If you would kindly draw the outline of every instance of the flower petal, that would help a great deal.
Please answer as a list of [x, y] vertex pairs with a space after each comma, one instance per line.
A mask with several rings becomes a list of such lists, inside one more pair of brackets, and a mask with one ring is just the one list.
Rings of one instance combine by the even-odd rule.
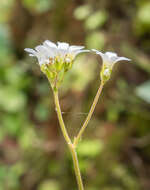
[[40, 46], [36, 46], [35, 48], [39, 55], [40, 54], [42, 56], [50, 57], [51, 56], [50, 52], [47, 47], [46, 47], [42, 45], [38, 45]]
[[92, 51], [96, 52], [96, 54], [100, 55], [103, 61], [104, 62], [108, 62], [109, 60], [108, 61], [108, 56], [105, 54], [95, 49], [92, 49]]
[[29, 56], [33, 56], [31, 57], [37, 56], [33, 54], [29, 54]]
[[130, 61], [132, 60], [125, 57], [118, 57], [116, 61], [114, 63], [118, 62], [119, 61], [124, 61], [122, 60], [126, 61]]
[[58, 49], [62, 49], [67, 50], [69, 48], [69, 44], [64, 42], [57, 42], [58, 46]]
[[77, 54], [85, 52], [89, 52], [89, 50], [83, 50], [84, 46], [77, 46], [75, 45], [69, 46], [69, 44], [64, 42], [57, 42], [57, 44], [54, 43], [48, 40], [45, 40], [42, 45], [39, 45], [35, 47], [35, 50], [28, 48], [24, 49], [29, 53], [29, 56], [36, 56], [40, 65], [48, 63], [47, 64], [51, 61], [48, 59], [52, 58], [54, 60], [55, 57], [57, 57], [62, 61], [63, 59], [63, 61], [67, 58], [66, 62], [70, 61], [68, 57], [72, 60]]
[[37, 52], [33, 49], [29, 48], [25, 48], [24, 50], [29, 53], [30, 53], [30, 57], [32, 53], [33, 57], [34, 55], [35, 57]]
[[117, 57], [117, 54], [112, 52], [106, 52], [105, 55], [106, 55], [111, 59], [113, 57]]
[[45, 46], [47, 46], [51, 48], [57, 48], [56, 44], [48, 40], [45, 40], [43, 44]]
[[73, 45], [69, 47], [69, 50], [72, 51], [76, 50], [80, 50], [84, 48], [84, 46], [77, 46]]

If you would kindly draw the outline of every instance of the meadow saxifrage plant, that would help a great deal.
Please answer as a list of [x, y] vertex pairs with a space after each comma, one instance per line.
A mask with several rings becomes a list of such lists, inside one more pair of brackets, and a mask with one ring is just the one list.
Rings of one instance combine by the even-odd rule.
[[93, 49], [91, 50], [102, 57], [103, 65], [102, 63], [102, 68], [100, 72], [100, 76], [101, 82], [89, 112], [87, 116], [76, 137], [75, 136], [73, 142], [69, 136], [64, 123], [60, 106], [59, 101], [58, 91], [61, 84], [65, 75], [71, 68], [73, 64], [75, 57], [80, 53], [86, 52], [90, 52], [89, 50], [85, 50], [83, 46], [71, 46], [67, 43], [63, 42], [57, 42], [57, 44], [54, 43], [48, 40], [45, 40], [42, 45], [36, 46], [35, 49], [26, 48], [25, 51], [29, 53], [30, 56], [34, 56], [37, 57], [41, 70], [47, 77], [50, 84], [52, 88], [54, 97], [55, 105], [56, 110], [60, 126], [62, 132], [69, 149], [72, 156], [74, 167], [74, 168], [79, 190], [84, 190], [84, 188], [81, 176], [76, 149], [77, 146], [90, 120], [101, 93], [104, 85], [110, 78], [114, 64], [119, 61], [125, 60], [126, 61], [130, 61], [130, 59], [123, 57], [118, 57], [116, 53], [109, 52], [103, 53], [97, 50]]

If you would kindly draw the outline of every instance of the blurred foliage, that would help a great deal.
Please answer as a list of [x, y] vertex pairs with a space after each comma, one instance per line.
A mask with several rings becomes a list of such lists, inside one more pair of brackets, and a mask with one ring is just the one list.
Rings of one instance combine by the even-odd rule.
[[147, 81], [143, 84], [137, 87], [136, 89], [136, 93], [140, 98], [144, 100], [148, 103], [150, 103], [150, 95], [149, 97], [150, 91], [150, 81], [149, 80]]
[[98, 11], [94, 13], [86, 19], [85, 25], [85, 29], [93, 30], [98, 28], [102, 27], [107, 20], [107, 15], [105, 11]]
[[50, 0], [23, 0], [23, 2], [22, 2], [25, 8], [26, 7], [28, 10], [37, 12], [39, 13], [42, 13], [47, 11], [51, 9], [52, 7], [52, 1]]
[[150, 10], [149, 12], [150, 8], [150, 2], [146, 2], [146, 0], [144, 3], [140, 4], [140, 5], [137, 12], [136, 19], [136, 26], [134, 27], [137, 27], [136, 31], [139, 35], [140, 34], [146, 33], [144, 32], [150, 29]]
[[[118, 0], [114, 1], [104, 0], [78, 0], [74, 1], [64, 0], [1, 0], [0, 3], [0, 190], [65, 190], [67, 189], [76, 190], [76, 183], [72, 165], [72, 161], [70, 156], [66, 149], [59, 127], [54, 107], [52, 93], [47, 80], [42, 74], [34, 58], [29, 57], [23, 52], [25, 47], [34, 47], [47, 39], [54, 41], [65, 41], [77, 45], [86, 45], [86, 48], [95, 48], [104, 51], [113, 51], [118, 53], [119, 55], [128, 57], [132, 59], [131, 63], [119, 63], [114, 70], [112, 78], [105, 87], [101, 99], [96, 108], [95, 112], [83, 138], [78, 147], [78, 152], [83, 179], [87, 190], [150, 190], [150, 139], [150, 83], [149, 79], [150, 73], [150, 10], [150, 4], [149, 0], [136, 1], [126, 0]], [[83, 54], [78, 57], [74, 64], [72, 69], [65, 78], [60, 95], [60, 99], [64, 118], [71, 136], [75, 135], [79, 129], [88, 111], [99, 84], [99, 70], [101, 67], [101, 61], [100, 57], [92, 54]]]

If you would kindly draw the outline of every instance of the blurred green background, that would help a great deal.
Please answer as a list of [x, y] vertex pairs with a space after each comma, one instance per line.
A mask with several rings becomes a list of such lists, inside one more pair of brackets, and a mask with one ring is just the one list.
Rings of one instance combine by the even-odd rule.
[[[76, 45], [84, 45], [88, 48], [94, 48], [104, 51], [112, 51], [117, 52], [120, 56], [124, 56], [132, 59], [132, 62], [125, 62], [116, 64], [111, 80], [106, 84], [101, 97], [91, 121], [78, 148], [78, 153], [80, 161], [80, 166], [86, 190], [150, 190], [150, 184], [150, 64], [150, 0], [94, 0], [0, 0], [0, 190], [77, 190], [75, 178], [72, 165], [72, 161], [59, 128], [59, 126], [54, 108], [52, 93], [46, 78], [41, 72], [39, 67], [36, 63], [36, 59], [29, 57], [24, 51], [25, 47], [33, 48], [47, 39], [54, 41], [64, 41]], [[66, 77], [61, 89], [61, 95], [60, 100], [63, 112], [63, 116], [66, 123], [69, 134], [73, 137], [78, 131], [86, 116], [99, 85], [99, 71], [101, 67], [101, 58], [92, 54], [81, 54], [76, 60], [72, 69]]]

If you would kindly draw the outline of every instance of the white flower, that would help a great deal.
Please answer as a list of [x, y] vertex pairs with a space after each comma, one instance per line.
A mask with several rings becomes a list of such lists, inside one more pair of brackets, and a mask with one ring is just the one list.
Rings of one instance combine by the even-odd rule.
[[93, 49], [91, 50], [97, 53], [96, 54], [100, 55], [102, 57], [103, 63], [104, 63], [106, 67], [108, 67], [112, 69], [112, 68], [116, 62], [124, 60], [127, 61], [131, 61], [131, 60], [125, 57], [118, 57], [118, 55], [116, 53], [110, 52], [103, 53], [97, 50]]
[[42, 64], [47, 64], [51, 63], [51, 64], [55, 63], [55, 59], [63, 61], [68, 63], [69, 61], [72, 62], [77, 54], [84, 52], [86, 52], [89, 50], [83, 50], [84, 46], [71, 46], [67, 43], [63, 42], [57, 42], [57, 44], [54, 43], [48, 40], [45, 40], [42, 45], [36, 46], [35, 49], [25, 48], [25, 51], [29, 53], [30, 56], [34, 56], [37, 57], [38, 61], [41, 67]]
[[93, 49], [91, 50], [97, 53], [96, 54], [100, 55], [103, 61], [103, 65], [101, 70], [100, 73], [101, 79], [103, 83], [104, 83], [109, 80], [112, 72], [112, 69], [115, 63], [119, 61], [126, 60], [124, 61], [129, 61], [131, 60], [125, 57], [118, 57], [116, 53], [110, 52], [103, 53], [97, 50]]

